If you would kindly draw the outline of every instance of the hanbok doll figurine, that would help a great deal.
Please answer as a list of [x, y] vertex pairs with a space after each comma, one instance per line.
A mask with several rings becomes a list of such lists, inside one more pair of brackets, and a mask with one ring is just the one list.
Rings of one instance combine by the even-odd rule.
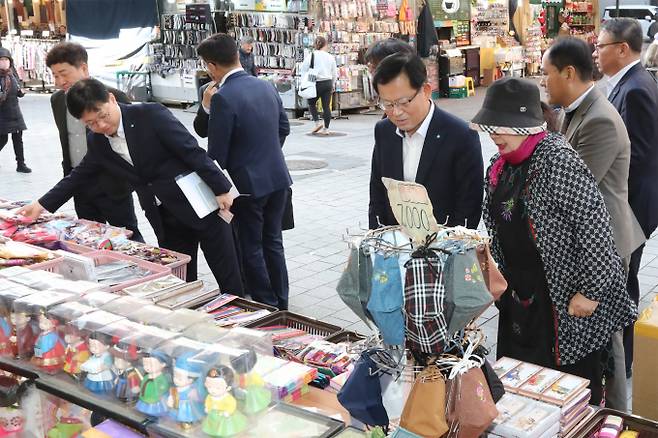
[[205, 400], [205, 410], [207, 415], [202, 424], [202, 431], [208, 435], [215, 437], [230, 437], [240, 433], [246, 429], [247, 425], [247, 417], [237, 409], [237, 404], [236, 400], [231, 393], [231, 385], [233, 384], [234, 376], [230, 368], [220, 365], [210, 370], [207, 374], [205, 381], [205, 386], [208, 392], [208, 395]]
[[110, 393], [113, 389], [114, 376], [112, 370], [112, 358], [109, 351], [111, 339], [109, 336], [95, 332], [90, 335], [88, 343], [91, 355], [89, 359], [82, 364], [80, 368], [82, 372], [87, 372], [83, 383], [86, 388], [92, 392], [99, 394], [105, 394]]
[[136, 407], [137, 410], [149, 416], [158, 417], [166, 415], [169, 410], [166, 402], [169, 396], [170, 382], [168, 377], [164, 372], [169, 365], [170, 361], [170, 357], [158, 350], [155, 350], [143, 356], [142, 361], [143, 368], [146, 374], [141, 384], [139, 398]]
[[38, 317], [38, 321], [40, 332], [36, 340], [34, 347], [34, 353], [31, 362], [37, 366], [49, 372], [54, 372], [63, 367], [65, 358], [65, 346], [57, 331], [58, 321], [54, 318], [49, 318], [42, 312]]
[[252, 370], [257, 362], [257, 357], [254, 350], [249, 350], [248, 352], [232, 359], [231, 364], [233, 368], [239, 375], [239, 386], [244, 393], [244, 405], [242, 410], [247, 414], [254, 414], [262, 411], [268, 407], [271, 402], [272, 394], [265, 386], [264, 381], [260, 375]]
[[13, 355], [13, 351], [11, 347], [10, 339], [12, 335], [12, 328], [9, 322], [9, 313], [5, 305], [0, 302], [0, 356], [9, 356]]
[[10, 315], [10, 320], [13, 327], [13, 331], [10, 337], [10, 343], [14, 356], [26, 359], [32, 357], [34, 346], [36, 339], [36, 331], [32, 324], [31, 320], [27, 314], [23, 312], [12, 312]]
[[142, 379], [142, 375], [134, 365], [137, 360], [139, 355], [135, 346], [132, 346], [124, 343], [120, 343], [113, 346], [111, 350], [111, 354], [114, 358], [114, 372], [116, 376], [114, 393], [117, 399], [125, 403], [132, 403], [136, 402], [139, 396]]
[[181, 425], [182, 428], [187, 429], [191, 428], [194, 424], [202, 420], [205, 415], [203, 405], [204, 389], [201, 378], [201, 364], [190, 359], [194, 353], [185, 353], [177, 358], [174, 365], [173, 376], [173, 381], [174, 385], [171, 389], [167, 404], [170, 408], [170, 416]]
[[66, 346], [64, 356], [64, 365], [63, 370], [77, 380], [79, 379], [82, 372], [81, 365], [90, 358], [90, 352], [88, 346], [84, 340], [81, 332], [73, 325], [68, 325], [65, 329], [64, 339]]

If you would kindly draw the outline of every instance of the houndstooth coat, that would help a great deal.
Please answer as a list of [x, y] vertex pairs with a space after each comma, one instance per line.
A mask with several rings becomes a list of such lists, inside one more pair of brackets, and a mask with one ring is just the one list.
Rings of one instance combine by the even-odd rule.
[[[546, 274], [550, 297], [554, 306], [557, 323], [557, 365], [573, 364], [592, 352], [605, 346], [613, 333], [633, 323], [637, 315], [637, 308], [626, 292], [626, 276], [621, 259], [615, 249], [609, 215], [595, 181], [587, 167], [561, 134], [550, 133], [538, 144], [530, 162], [526, 184], [521, 194], [527, 209], [530, 225]], [[486, 191], [483, 213], [485, 223], [492, 239], [492, 254], [504, 274], [505, 263], [491, 211], [491, 196], [493, 192], [487, 172]], [[600, 302], [593, 315], [584, 319], [568, 315], [569, 301], [576, 292], [581, 292], [585, 297]], [[492, 164], [498, 158], [497, 154], [492, 160]]]

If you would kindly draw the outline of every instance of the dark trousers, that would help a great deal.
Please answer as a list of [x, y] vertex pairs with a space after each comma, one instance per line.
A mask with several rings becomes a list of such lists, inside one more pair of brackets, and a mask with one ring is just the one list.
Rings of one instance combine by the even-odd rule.
[[240, 197], [235, 201], [232, 210], [235, 214], [239, 242], [246, 290], [255, 301], [274, 306], [285, 311], [288, 307], [289, 284], [282, 237], [282, 219], [288, 195], [288, 189], [282, 189], [260, 198]]
[[329, 128], [331, 117], [330, 101], [332, 92], [333, 84], [333, 80], [316, 81], [316, 97], [308, 100], [309, 110], [311, 114], [313, 121], [318, 121], [319, 119], [316, 105], [318, 98], [321, 99], [323, 110], [323, 119], [325, 128]]
[[602, 385], [603, 373], [601, 361], [602, 350], [598, 350], [591, 353], [576, 363], [571, 365], [564, 365], [557, 367], [558, 370], [566, 373], [575, 375], [590, 380], [591, 397], [590, 404], [599, 405], [603, 396], [603, 383]]
[[[25, 164], [24, 153], [24, 149], [22, 135], [22, 131], [17, 131], [19, 132], [11, 133], [11, 136], [16, 160], [18, 164]], [[9, 134], [2, 134], [0, 137], [0, 152], [8, 142]]]
[[193, 229], [182, 223], [164, 207], [160, 205], [159, 209], [163, 229], [161, 234], [158, 238], [159, 246], [189, 255], [193, 257], [187, 268], [187, 282], [197, 280], [197, 259], [198, 249], [200, 245], [209, 266], [222, 292], [240, 296], [244, 294], [231, 226], [225, 222], [214, 213], [203, 220], [205, 227], [200, 230]]
[[[640, 293], [640, 289], [638, 277], [643, 251], [645, 245], [642, 245], [632, 253], [629, 265], [629, 272], [627, 282], [627, 291], [632, 300], [637, 304], [639, 303]], [[631, 371], [633, 360], [633, 335], [634, 325], [632, 324], [624, 329], [624, 349], [627, 375]]]
[[113, 199], [103, 192], [98, 192], [93, 194], [82, 194], [74, 196], [74, 205], [76, 213], [79, 218], [109, 224], [116, 227], [123, 227], [133, 232], [132, 240], [140, 242], [145, 242], [138, 228], [138, 222], [135, 213], [132, 193], [121, 199]]

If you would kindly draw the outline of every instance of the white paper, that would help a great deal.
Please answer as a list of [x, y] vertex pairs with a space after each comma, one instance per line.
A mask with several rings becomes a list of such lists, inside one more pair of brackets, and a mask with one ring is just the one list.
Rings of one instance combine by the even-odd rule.
[[176, 182], [199, 218], [203, 218], [207, 216], [211, 213], [219, 209], [219, 207], [215, 195], [208, 185], [204, 182], [196, 172], [191, 172], [190, 174], [177, 178]]

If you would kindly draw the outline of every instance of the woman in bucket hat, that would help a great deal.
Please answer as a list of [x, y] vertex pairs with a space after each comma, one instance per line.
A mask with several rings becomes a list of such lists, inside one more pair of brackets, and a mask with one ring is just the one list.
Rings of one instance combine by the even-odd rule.
[[508, 289], [497, 304], [500, 311], [497, 352], [498, 357], [506, 356], [557, 369], [589, 379], [592, 392], [592, 403], [599, 403], [602, 395], [601, 356], [613, 333], [632, 323], [638, 311], [628, 296], [622, 262], [615, 249], [607, 210], [595, 180], [586, 166], [561, 134], [547, 131], [538, 88], [534, 83], [522, 79], [507, 78], [495, 82], [488, 90], [482, 107], [471, 123], [471, 127], [489, 134], [500, 152], [494, 156], [486, 175], [486, 190], [483, 216], [492, 240], [492, 253], [509, 284]]

